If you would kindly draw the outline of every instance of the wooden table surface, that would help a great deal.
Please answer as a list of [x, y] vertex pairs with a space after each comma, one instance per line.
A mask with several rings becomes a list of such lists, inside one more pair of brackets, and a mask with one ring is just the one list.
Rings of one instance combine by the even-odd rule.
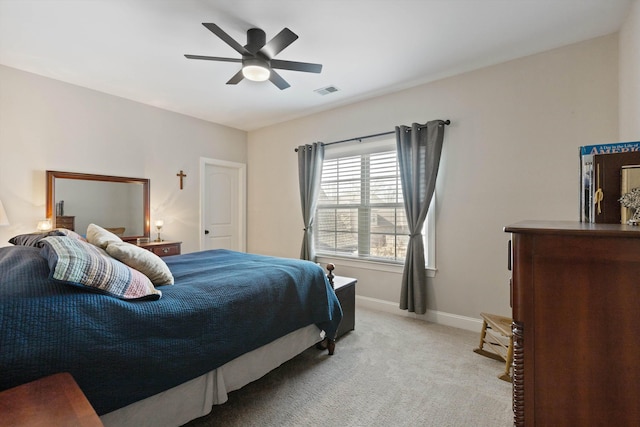
[[69, 373], [59, 373], [0, 392], [0, 417], [3, 426], [19, 426], [48, 427], [55, 426], [78, 427], [102, 427], [102, 423], [82, 391]]

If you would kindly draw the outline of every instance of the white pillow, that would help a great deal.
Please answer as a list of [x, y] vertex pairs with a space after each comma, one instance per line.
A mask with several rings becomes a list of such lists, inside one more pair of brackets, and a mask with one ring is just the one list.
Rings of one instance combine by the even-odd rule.
[[88, 242], [103, 249], [106, 249], [107, 245], [112, 242], [122, 242], [121, 238], [107, 230], [97, 225], [93, 224], [89, 224], [86, 237]]
[[157, 255], [150, 251], [135, 245], [124, 242], [109, 242], [106, 248], [108, 254], [130, 267], [139, 271], [149, 278], [154, 285], [169, 285], [174, 284], [174, 279], [171, 272], [165, 262]]

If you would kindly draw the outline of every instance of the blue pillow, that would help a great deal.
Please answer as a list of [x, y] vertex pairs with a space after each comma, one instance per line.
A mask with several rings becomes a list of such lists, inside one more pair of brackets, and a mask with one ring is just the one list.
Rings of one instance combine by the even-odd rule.
[[158, 300], [162, 295], [145, 275], [113, 258], [101, 249], [84, 241], [64, 236], [50, 236], [41, 240], [42, 246], [41, 254], [48, 262], [50, 270], [50, 278], [55, 281], [79, 287], [84, 289], [109, 295], [124, 300]]

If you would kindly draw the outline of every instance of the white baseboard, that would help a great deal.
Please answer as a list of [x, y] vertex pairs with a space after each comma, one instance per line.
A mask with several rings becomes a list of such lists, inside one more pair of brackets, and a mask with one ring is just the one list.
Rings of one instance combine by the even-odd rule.
[[415, 318], [439, 324], [458, 328], [476, 332], [480, 331], [482, 327], [482, 320], [474, 318], [447, 313], [434, 310], [429, 310], [423, 315], [412, 313], [399, 309], [398, 304], [391, 302], [363, 296], [356, 296], [356, 306], [360, 306], [393, 314]]

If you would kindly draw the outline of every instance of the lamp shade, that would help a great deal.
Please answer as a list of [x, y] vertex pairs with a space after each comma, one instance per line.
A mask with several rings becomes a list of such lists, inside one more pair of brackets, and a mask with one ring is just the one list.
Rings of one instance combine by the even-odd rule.
[[242, 73], [244, 77], [250, 80], [255, 81], [265, 81], [269, 79], [270, 75], [270, 71], [268, 62], [265, 59], [257, 58], [248, 58], [243, 60], [243, 64]]
[[48, 231], [52, 229], [52, 225], [51, 220], [47, 219], [46, 219], [38, 222], [37, 226], [37, 230], [40, 231]]
[[9, 225], [9, 222], [8, 217], [2, 203], [2, 201], [0, 201], [0, 226], [5, 226]]
[[242, 70], [244, 77], [250, 80], [259, 82], [268, 80], [270, 76], [270, 71], [266, 68], [259, 66], [253, 66], [245, 66]]

